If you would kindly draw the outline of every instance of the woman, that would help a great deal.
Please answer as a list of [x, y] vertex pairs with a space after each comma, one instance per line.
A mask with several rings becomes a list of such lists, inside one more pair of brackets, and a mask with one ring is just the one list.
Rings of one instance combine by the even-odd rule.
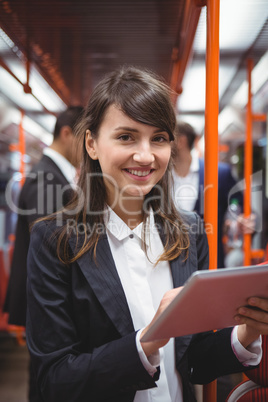
[[[117, 402], [140, 401], [195, 401], [190, 382], [206, 383], [221, 375], [245, 370], [244, 364], [258, 364], [261, 357], [259, 335], [268, 329], [268, 300], [254, 301], [263, 310], [238, 315], [241, 325], [233, 331], [229, 329], [216, 332], [146, 343], [139, 341], [154, 320], [177, 293], [194, 270], [208, 268], [208, 244], [199, 219], [194, 213], [178, 214], [170, 198], [170, 173], [169, 162], [175, 124], [175, 117], [167, 87], [151, 73], [128, 67], [115, 72], [104, 78], [93, 92], [77, 131], [83, 142], [83, 157], [77, 195], [66, 210], [36, 224], [32, 232], [28, 263], [28, 306], [27, 333], [28, 345], [37, 375], [38, 385], [44, 401], [111, 401]], [[255, 322], [245, 317], [253, 315]]]

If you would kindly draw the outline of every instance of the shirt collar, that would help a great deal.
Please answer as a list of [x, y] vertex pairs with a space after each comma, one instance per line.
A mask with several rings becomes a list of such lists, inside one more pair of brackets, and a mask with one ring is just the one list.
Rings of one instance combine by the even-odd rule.
[[[126, 224], [108, 205], [106, 211], [105, 209], [104, 218], [105, 226], [110, 233], [120, 241], [123, 240], [131, 235], [135, 235], [141, 240], [143, 240], [143, 222], [136, 227], [132, 230]], [[150, 245], [150, 241], [149, 237], [150, 233], [155, 233], [151, 231], [154, 231], [158, 229], [155, 225], [154, 214], [152, 209], [150, 209], [149, 215], [146, 221], [147, 224], [147, 221], [149, 226], [145, 238], [145, 242], [148, 247]]]

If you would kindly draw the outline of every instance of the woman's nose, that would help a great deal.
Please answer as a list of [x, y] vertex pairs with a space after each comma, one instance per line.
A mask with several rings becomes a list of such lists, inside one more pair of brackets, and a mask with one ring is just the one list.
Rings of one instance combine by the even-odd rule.
[[152, 151], [150, 144], [144, 143], [143, 143], [139, 145], [136, 150], [133, 157], [133, 160], [139, 163], [144, 165], [148, 165], [155, 161], [155, 157]]

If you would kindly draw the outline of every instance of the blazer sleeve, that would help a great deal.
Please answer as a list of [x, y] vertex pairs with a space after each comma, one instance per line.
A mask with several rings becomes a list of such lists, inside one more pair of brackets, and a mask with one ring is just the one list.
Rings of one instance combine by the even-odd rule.
[[[42, 222], [35, 225], [32, 232], [28, 258], [28, 272], [27, 287], [28, 305], [26, 330], [27, 334], [27, 343], [37, 377], [37, 383], [43, 397], [44, 401], [54, 402], [63, 401], [77, 401], [82, 402], [108, 400], [121, 400], [120, 396], [130, 392], [134, 395], [136, 390], [151, 388], [156, 386], [155, 382], [159, 376], [159, 369], [154, 378], [150, 376], [141, 363], [136, 347], [135, 332], [121, 338], [114, 340], [92, 350], [88, 350], [82, 345], [76, 329], [72, 308], [72, 269], [78, 269], [76, 265], [74, 267], [65, 265], [57, 258], [55, 240], [47, 227], [47, 223]], [[94, 324], [85, 322], [85, 326]]]

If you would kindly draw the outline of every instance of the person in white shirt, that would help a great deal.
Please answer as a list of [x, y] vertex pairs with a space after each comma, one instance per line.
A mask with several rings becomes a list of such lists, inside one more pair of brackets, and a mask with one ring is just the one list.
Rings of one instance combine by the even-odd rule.
[[208, 247], [201, 221], [197, 214], [189, 212], [178, 214], [170, 195], [171, 178], [170, 165], [171, 143], [174, 139], [175, 117], [168, 87], [153, 73], [132, 67], [124, 67], [104, 77], [93, 91], [77, 131], [83, 144], [83, 157], [76, 198], [61, 211], [38, 222], [32, 230], [28, 261], [28, 285], [27, 342], [37, 377], [38, 387], [44, 401], [51, 402], [59, 401], [160, 402], [196, 401], [191, 383], [206, 383], [221, 375], [245, 370], [249, 366], [257, 365], [261, 359], [261, 334], [268, 332], [268, 299], [254, 298], [248, 302], [255, 309], [241, 307], [236, 316], [239, 325], [232, 329], [143, 343], [142, 338], [154, 321], [180, 290], [193, 271], [208, 268]]

